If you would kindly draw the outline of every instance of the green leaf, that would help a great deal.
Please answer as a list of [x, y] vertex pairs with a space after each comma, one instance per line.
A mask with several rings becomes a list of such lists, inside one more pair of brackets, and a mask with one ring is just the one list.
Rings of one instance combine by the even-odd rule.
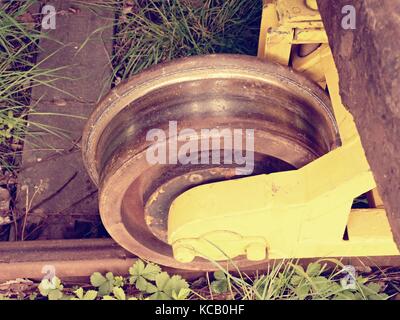
[[381, 293], [383, 294], [373, 294], [368, 296], [368, 300], [387, 300], [389, 296], [387, 294]]
[[133, 279], [134, 278], [140, 276], [142, 274], [145, 267], [144, 262], [142, 260], [138, 259], [133, 266], [129, 268], [129, 272]]
[[311, 287], [310, 285], [306, 284], [302, 284], [294, 289], [294, 291], [298, 297], [299, 300], [304, 300], [309, 294]]
[[105, 277], [100, 273], [98, 272], [94, 272], [90, 278], [91, 283], [94, 287], [98, 287], [98, 294], [101, 296], [107, 295], [112, 292], [113, 288], [116, 283], [118, 287], [122, 283], [123, 285], [123, 279], [118, 279], [122, 277], [114, 277], [113, 273], [112, 272], [108, 272]]
[[163, 291], [167, 284], [170, 279], [170, 277], [167, 272], [163, 272], [159, 274], [158, 274], [155, 279], [156, 284], [157, 288], [159, 291]]
[[300, 265], [291, 264], [291, 265], [293, 268], [296, 274], [302, 277], [304, 277], [305, 273], [304, 268]]
[[221, 270], [214, 272], [214, 274], [213, 274], [215, 279], [218, 280], [223, 280], [227, 279], [225, 272], [221, 271]]
[[389, 299], [389, 295], [385, 293], [382, 293], [380, 294], [379, 295], [382, 300], [388, 300]]
[[213, 292], [217, 294], [226, 293], [228, 290], [228, 284], [227, 280], [216, 280], [211, 283], [211, 288]]
[[108, 272], [107, 274], [106, 272], [106, 279], [109, 281], [113, 281], [114, 280], [114, 276], [112, 272]]
[[322, 268], [321, 264], [317, 263], [310, 263], [307, 268], [306, 274], [307, 273], [310, 277], [314, 277], [319, 275], [322, 269]]
[[174, 275], [168, 280], [165, 286], [163, 291], [170, 297], [172, 298], [173, 292], [178, 293], [183, 289], [188, 289], [189, 287], [188, 282], [187, 284], [186, 280], [182, 279], [182, 277], [178, 275]]
[[48, 279], [43, 279], [39, 285], [38, 287], [39, 291], [43, 296], [48, 297], [49, 300], [58, 300], [62, 298], [63, 297], [63, 293], [62, 292], [64, 287], [63, 286], [60, 279], [56, 277], [53, 277], [50, 282]]
[[182, 288], [177, 294], [174, 290], [172, 293], [172, 298], [175, 300], [186, 300], [188, 297], [191, 291], [190, 289], [186, 288]]
[[155, 281], [156, 277], [161, 272], [161, 268], [155, 264], [149, 263], [146, 266], [143, 261], [139, 259], [135, 263], [129, 270], [131, 276], [129, 281], [132, 285], [136, 283], [136, 288], [141, 291], [145, 291], [147, 284], [147, 280], [151, 281]]
[[107, 295], [112, 292], [113, 287], [111, 282], [110, 281], [106, 281], [106, 282], [102, 284], [99, 288], [98, 293], [102, 296]]
[[364, 296], [369, 300], [385, 300], [389, 297], [387, 295], [383, 293], [381, 294], [378, 293], [382, 290], [381, 284], [371, 282], [366, 285], [361, 284], [360, 287], [360, 295], [362, 292]]
[[114, 279], [114, 286], [116, 287], [120, 287], [124, 286], [124, 278], [121, 276], [115, 276]]
[[143, 288], [146, 282], [146, 287], [144, 291], [151, 295], [148, 299], [155, 300], [159, 299], [162, 300], [169, 300], [175, 297], [177, 299], [185, 299], [190, 292], [185, 291], [189, 289], [188, 283], [179, 275], [175, 275], [171, 277], [165, 272], [161, 272], [156, 275], [154, 279], [155, 283], [154, 284], [143, 279], [138, 278], [136, 285], [143, 281]]
[[216, 280], [212, 281], [211, 286], [211, 288], [213, 292], [218, 294], [225, 293], [228, 291], [228, 281], [226, 275], [223, 271], [215, 271], [213, 275]]
[[29, 300], [36, 300], [38, 294], [35, 292], [31, 293], [29, 296]]
[[356, 280], [358, 284], [366, 284], [364, 283], [368, 282], [369, 279], [367, 278], [361, 277], [363, 276], [358, 276], [356, 279]]
[[154, 285], [150, 283], [148, 283], [148, 284], [145, 291], [150, 294], [154, 293], [159, 291], [157, 287]]
[[148, 263], [143, 271], [142, 276], [143, 277], [148, 280], [153, 281], [155, 280], [157, 275], [161, 272], [161, 268], [159, 266], [152, 263]]
[[321, 276], [317, 276], [317, 277], [312, 278], [312, 281], [315, 287], [316, 287], [318, 291], [325, 291], [330, 289], [331, 288], [332, 282], [326, 278]]
[[86, 292], [83, 298], [83, 300], [95, 300], [97, 298], [98, 292], [94, 290], [90, 290]]
[[74, 292], [79, 299], [83, 299], [84, 293], [83, 288], [81, 287], [76, 290]]
[[190, 292], [188, 283], [179, 275], [175, 275], [171, 277], [165, 272], [160, 272], [155, 278], [155, 285], [149, 282], [147, 283], [146, 292], [152, 295], [148, 298], [151, 300], [172, 300], [170, 299], [182, 300], [186, 299]]
[[359, 292], [355, 292], [357, 293], [354, 293], [355, 300], [365, 300], [365, 299], [361, 293]]
[[57, 277], [54, 276], [52, 279], [52, 281], [51, 281], [55, 287], [56, 288], [60, 289], [62, 287], [61, 280]]
[[107, 280], [101, 273], [97, 272], [96, 272], [91, 275], [90, 280], [91, 284], [95, 287], [99, 287], [107, 281]]
[[51, 300], [59, 300], [63, 297], [63, 293], [60, 290], [56, 289], [54, 290], [50, 290], [48, 294], [48, 299]]
[[370, 291], [372, 293], [379, 293], [381, 290], [381, 285], [377, 283], [369, 282], [371, 283], [368, 283], [367, 287]]
[[356, 296], [350, 291], [346, 290], [346, 291], [341, 292], [336, 295], [333, 299], [334, 300], [356, 300]]
[[298, 286], [304, 278], [298, 275], [293, 275], [290, 280], [290, 283], [294, 286]]
[[157, 292], [153, 294], [149, 297], [149, 300], [171, 300], [171, 298], [163, 292]]
[[43, 279], [39, 285], [38, 288], [41, 295], [46, 296], [47, 296], [49, 292], [52, 285], [50, 281], [47, 279]]
[[136, 288], [141, 291], [147, 291], [147, 287], [149, 284], [143, 277], [139, 277], [136, 282]]
[[115, 297], [119, 300], [126, 300], [126, 296], [124, 290], [122, 288], [118, 287], [114, 287], [113, 289], [113, 293]]

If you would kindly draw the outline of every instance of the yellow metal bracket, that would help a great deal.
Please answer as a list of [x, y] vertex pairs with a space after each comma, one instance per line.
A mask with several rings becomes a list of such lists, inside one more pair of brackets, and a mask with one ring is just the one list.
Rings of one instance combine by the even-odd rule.
[[[199, 186], [184, 193], [175, 200], [170, 208], [168, 226], [168, 241], [172, 245], [175, 258], [182, 262], [190, 262], [197, 256], [218, 261], [246, 255], [249, 260], [257, 261], [265, 259], [349, 256], [372, 256], [399, 255], [398, 250], [393, 238], [384, 208], [350, 210], [355, 197], [375, 188], [375, 182], [364, 152], [353, 118], [343, 105], [339, 92], [339, 78], [315, 0], [269, 0], [264, 5], [260, 42], [259, 57], [287, 65], [291, 59], [293, 68], [309, 77], [323, 87], [328, 86], [342, 142], [342, 146], [298, 170], [256, 176]], [[292, 53], [292, 44], [318, 44], [314, 51], [304, 58]], [[348, 239], [343, 238], [346, 229]]]
[[316, 10], [316, 0], [308, 0], [305, 4], [305, 0], [287, 0], [271, 1], [265, 1], [262, 18], [260, 36], [258, 56], [272, 60], [284, 65], [288, 64], [293, 44], [301, 44], [328, 43], [328, 39], [318, 10]]

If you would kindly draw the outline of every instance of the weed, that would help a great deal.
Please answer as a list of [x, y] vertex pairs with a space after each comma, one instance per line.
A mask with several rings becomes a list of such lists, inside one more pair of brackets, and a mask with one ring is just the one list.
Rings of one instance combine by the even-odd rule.
[[116, 84], [121, 80], [133, 75], [150, 66], [161, 62], [187, 56], [217, 53], [234, 53], [255, 55], [257, 48], [262, 7], [262, 1], [234, 0], [203, 0], [199, 1], [179, 0], [137, 0], [131, 1], [109, 0], [95, 3], [86, 4], [82, 1], [75, 1], [81, 5], [90, 6], [93, 10], [100, 9], [116, 10], [117, 19], [114, 25], [115, 34], [114, 39], [114, 53], [111, 59], [114, 71], [113, 78]]
[[[214, 272], [211, 281], [200, 281], [201, 277], [191, 284], [178, 275], [170, 275], [155, 264], [137, 260], [129, 270], [129, 277], [123, 277], [109, 272], [104, 275], [96, 271], [90, 278], [90, 283], [81, 287], [69, 288], [63, 285], [60, 279], [56, 277], [42, 280], [38, 287], [40, 295], [36, 291], [17, 296], [24, 299], [75, 300], [190, 300], [198, 299], [209, 300], [233, 299], [238, 300], [385, 300], [391, 298], [384, 291], [386, 286], [377, 280], [382, 277], [371, 278], [360, 275], [355, 277], [354, 287], [343, 286], [342, 280], [346, 275], [344, 267], [340, 261], [330, 259], [317, 261], [309, 264], [304, 268], [294, 261], [282, 261], [269, 264], [265, 273], [243, 274], [231, 273], [221, 267], [221, 271]], [[11, 295], [1, 295], [0, 299], [8, 299], [15, 298]], [[203, 284], [198, 285], [199, 281]]]
[[[2, 171], [7, 170], [12, 170], [16, 167], [17, 156], [22, 147], [26, 127], [28, 123], [27, 116], [32, 110], [34, 106], [30, 105], [30, 93], [32, 88], [39, 85], [50, 85], [56, 79], [55, 70], [48, 70], [40, 67], [40, 64], [35, 64], [35, 57], [39, 51], [38, 41], [43, 36], [37, 29], [37, 22], [29, 10], [35, 1], [30, 0], [26, 1], [5, 1], [0, 4], [0, 164]], [[32, 123], [32, 125], [42, 129], [47, 127], [38, 123]]]

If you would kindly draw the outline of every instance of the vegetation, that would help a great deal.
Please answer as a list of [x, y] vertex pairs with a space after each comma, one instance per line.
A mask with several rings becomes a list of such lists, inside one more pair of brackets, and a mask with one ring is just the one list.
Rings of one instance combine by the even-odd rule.
[[202, 1], [168, 0], [151, 0], [149, 1], [137, 1], [131, 7], [125, 2], [118, 20], [113, 61], [116, 76], [123, 79], [151, 65], [181, 57], [213, 53], [231, 53], [256, 54], [262, 5], [260, 1], [234, 0], [210, 0]]
[[[43, 85], [51, 86], [56, 77], [57, 70], [49, 70], [41, 67], [40, 63], [36, 64], [35, 58], [40, 50], [38, 42], [43, 36], [38, 30], [38, 19], [29, 10], [35, 2], [34, 0], [26, 1], [5, 1], [0, 4], [0, 164], [1, 168], [0, 173], [6, 170], [11, 171], [17, 167], [18, 156], [22, 148], [26, 127], [28, 123], [41, 132], [50, 132], [58, 130], [33, 121], [28, 122], [27, 115], [34, 112], [35, 103], [30, 100], [31, 89], [36, 86]], [[36, 111], [35, 115], [42, 115]]]
[[165, 61], [188, 56], [215, 53], [234, 53], [255, 55], [257, 50], [262, 4], [261, 0], [250, 1], [246, 0], [110, 0], [89, 4], [82, 1], [76, 1], [81, 5], [90, 6], [93, 10], [100, 9], [116, 10], [117, 19], [114, 25], [114, 50], [112, 61], [114, 71], [113, 78], [116, 83], [152, 65]]
[[64, 286], [59, 278], [43, 279], [39, 285], [33, 284], [30, 290], [22, 292], [11, 292], [0, 295], [0, 299], [21, 299], [78, 300], [189, 300], [193, 299], [216, 300], [346, 300], [384, 300], [393, 298], [383, 291], [389, 288], [381, 279], [388, 276], [381, 272], [379, 277], [368, 277], [359, 275], [349, 279], [349, 275], [341, 262], [334, 260], [323, 260], [309, 264], [305, 269], [293, 261], [280, 262], [269, 266], [267, 272], [250, 276], [240, 272], [235, 275], [223, 269], [213, 273], [210, 280], [209, 276], [198, 279], [190, 284], [179, 275], [171, 276], [157, 265], [139, 260], [129, 269], [129, 277], [117, 276], [110, 272], [103, 274], [96, 272], [90, 277], [90, 284], [79, 286]]

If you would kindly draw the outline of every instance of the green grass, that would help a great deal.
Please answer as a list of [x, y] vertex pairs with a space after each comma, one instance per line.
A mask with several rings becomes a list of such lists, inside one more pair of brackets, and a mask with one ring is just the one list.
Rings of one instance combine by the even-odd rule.
[[260, 1], [236, 0], [214, 0], [198, 1], [198, 7], [184, 0], [150, 0], [131, 7], [125, 7], [119, 15], [118, 30], [115, 40], [116, 46], [113, 61], [116, 76], [123, 79], [144, 69], [151, 65], [181, 57], [213, 53], [229, 53], [256, 54], [260, 16], [262, 6]]
[[30, 149], [58, 151], [48, 142], [47, 136], [52, 135], [68, 139], [70, 134], [58, 128], [47, 125], [48, 117], [61, 115], [35, 111], [36, 107], [40, 101], [31, 99], [32, 89], [38, 86], [45, 86], [57, 89], [54, 82], [60, 79], [58, 72], [62, 70], [64, 66], [52, 69], [47, 69], [42, 66], [53, 54], [43, 59], [40, 63], [36, 63], [36, 57], [41, 51], [39, 41], [45, 38], [45, 34], [40, 33], [40, 17], [33, 14], [38, 8], [31, 8], [38, 0], [16, 1], [0, 1], [0, 188], [7, 188], [12, 198], [9, 212], [3, 214], [7, 214], [11, 221], [0, 225], [0, 240], [9, 240], [11, 227], [18, 230], [18, 226], [24, 213], [17, 212], [15, 208], [15, 200], [17, 188], [17, 176], [21, 166], [22, 152], [25, 142], [29, 138]]
[[354, 279], [354, 286], [350, 288], [344, 286], [343, 279], [349, 274], [345, 272], [344, 266], [339, 260], [321, 260], [308, 264], [305, 268], [297, 262], [293, 260], [274, 262], [268, 265], [266, 272], [253, 276], [249, 276], [244, 273], [240, 272], [235, 276], [223, 270], [213, 274], [215, 279], [211, 284], [211, 290], [210, 294], [214, 293], [221, 294], [228, 292], [232, 298], [243, 300], [386, 300], [390, 296], [383, 292], [385, 286], [376, 282], [371, 281], [367, 276], [357, 275]]
[[35, 58], [40, 51], [39, 40], [45, 36], [38, 31], [38, 20], [29, 10], [36, 1], [30, 0], [26, 1], [7, 1], [0, 5], [0, 161], [1, 171], [12, 171], [18, 168], [19, 155], [22, 149], [26, 128], [28, 124], [39, 134], [43, 132], [61, 134], [56, 128], [51, 128], [38, 122], [28, 121], [28, 114], [42, 115], [34, 110], [35, 106], [30, 99], [31, 89], [41, 85], [50, 86], [58, 78], [56, 74], [58, 70], [50, 70], [41, 67], [41, 63], [37, 64]]
[[35, 85], [35, 81], [41, 72], [34, 65], [34, 57], [38, 49], [37, 42], [41, 35], [35, 30], [35, 24], [23, 22], [33, 1], [26, 1], [25, 3], [7, 2], [3, 3], [0, 8], [0, 164], [3, 170], [15, 168], [16, 162], [16, 154], [20, 148], [22, 138], [24, 134], [26, 123], [25, 125], [26, 112], [29, 102], [30, 88]]
[[128, 1], [109, 0], [88, 5], [81, 1], [76, 2], [90, 7], [94, 10], [99, 9], [110, 9], [116, 11], [116, 20], [114, 24], [114, 52], [111, 58], [114, 72], [113, 78], [116, 83], [154, 64], [182, 57], [214, 53], [231, 53], [255, 55], [257, 50], [262, 6], [262, 0], [191, 0], [137, 0], [131, 1], [132, 5], [127, 5]]

